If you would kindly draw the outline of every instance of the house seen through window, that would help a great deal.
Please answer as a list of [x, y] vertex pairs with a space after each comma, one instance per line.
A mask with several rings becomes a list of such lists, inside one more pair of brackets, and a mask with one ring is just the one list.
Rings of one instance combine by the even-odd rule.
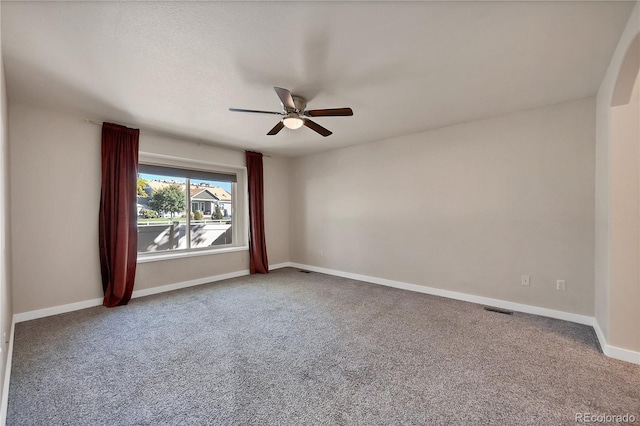
[[171, 167], [145, 165], [139, 164], [137, 209], [138, 243], [138, 252], [143, 253], [213, 249], [233, 245], [233, 226], [235, 222], [234, 199], [236, 184], [236, 175], [195, 170], [180, 169]]

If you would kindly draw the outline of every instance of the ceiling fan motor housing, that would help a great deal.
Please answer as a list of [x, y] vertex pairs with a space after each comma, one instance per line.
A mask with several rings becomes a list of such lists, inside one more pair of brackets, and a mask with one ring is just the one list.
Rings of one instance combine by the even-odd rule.
[[265, 114], [272, 114], [284, 116], [266, 135], [272, 136], [277, 134], [285, 127], [292, 129], [297, 129], [303, 126], [303, 125], [325, 137], [330, 136], [332, 132], [307, 117], [353, 116], [353, 112], [351, 108], [334, 108], [326, 109], [306, 110], [306, 100], [299, 96], [292, 95], [289, 90], [279, 87], [273, 87], [280, 100], [282, 107], [282, 112], [251, 110], [247, 109], [229, 108], [230, 111]]
[[296, 109], [295, 111], [288, 108], [283, 104], [282, 103], [283, 108], [286, 113], [296, 112], [301, 115], [304, 111], [306, 107], [306, 100], [303, 98], [298, 96], [292, 95], [292, 96]]

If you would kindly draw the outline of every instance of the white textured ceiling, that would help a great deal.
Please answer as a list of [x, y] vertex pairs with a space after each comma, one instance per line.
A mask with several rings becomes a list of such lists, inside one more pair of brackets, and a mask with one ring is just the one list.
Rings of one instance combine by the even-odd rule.
[[[293, 2], [2, 2], [2, 47], [10, 102], [33, 104], [77, 113], [88, 118], [125, 123], [236, 147], [292, 156], [352, 145], [595, 95], [619, 37], [635, 3], [631, 2]], [[277, 122], [278, 116], [232, 113], [229, 107], [278, 111], [281, 107], [272, 86], [280, 86], [308, 99], [308, 108], [352, 107], [355, 116], [315, 118], [317, 122], [335, 133], [325, 139], [309, 129], [284, 130], [274, 137], [265, 135]]]

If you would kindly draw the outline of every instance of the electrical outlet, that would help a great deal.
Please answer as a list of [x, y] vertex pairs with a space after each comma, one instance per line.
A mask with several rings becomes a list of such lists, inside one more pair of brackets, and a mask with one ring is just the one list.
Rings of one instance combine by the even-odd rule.
[[566, 289], [566, 281], [564, 280], [557, 280], [557, 282], [556, 289], [561, 291], [565, 291]]
[[325, 256], [323, 254], [323, 250], [320, 250], [319, 253], [320, 257], [321, 257]]
[[524, 286], [530, 286], [530, 276], [528, 275], [522, 275], [521, 281], [521, 285]]

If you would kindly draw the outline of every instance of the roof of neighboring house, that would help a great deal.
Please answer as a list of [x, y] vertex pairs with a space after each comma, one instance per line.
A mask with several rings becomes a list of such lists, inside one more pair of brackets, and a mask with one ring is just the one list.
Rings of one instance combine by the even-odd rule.
[[[223, 188], [219, 187], [199, 186], [191, 185], [190, 191], [190, 195], [192, 198], [205, 191], [209, 193], [213, 197], [218, 200], [223, 201], [231, 201], [232, 197], [230, 193]], [[152, 189], [152, 192], [162, 189], [171, 185], [177, 185], [184, 189], [184, 184], [173, 183], [151, 180], [147, 182], [149, 187]]]
[[191, 199], [209, 199], [218, 200], [218, 199], [212, 192], [209, 188], [193, 187], [190, 189], [190, 193]]
[[208, 193], [217, 200], [224, 201], [231, 201], [232, 197], [225, 189], [218, 187], [192, 187], [190, 191], [191, 198], [204, 198], [200, 195], [204, 192]]
[[230, 193], [228, 192], [224, 189], [220, 187], [211, 187], [207, 189], [213, 193], [216, 197], [217, 198], [222, 201], [231, 201], [232, 198]]

